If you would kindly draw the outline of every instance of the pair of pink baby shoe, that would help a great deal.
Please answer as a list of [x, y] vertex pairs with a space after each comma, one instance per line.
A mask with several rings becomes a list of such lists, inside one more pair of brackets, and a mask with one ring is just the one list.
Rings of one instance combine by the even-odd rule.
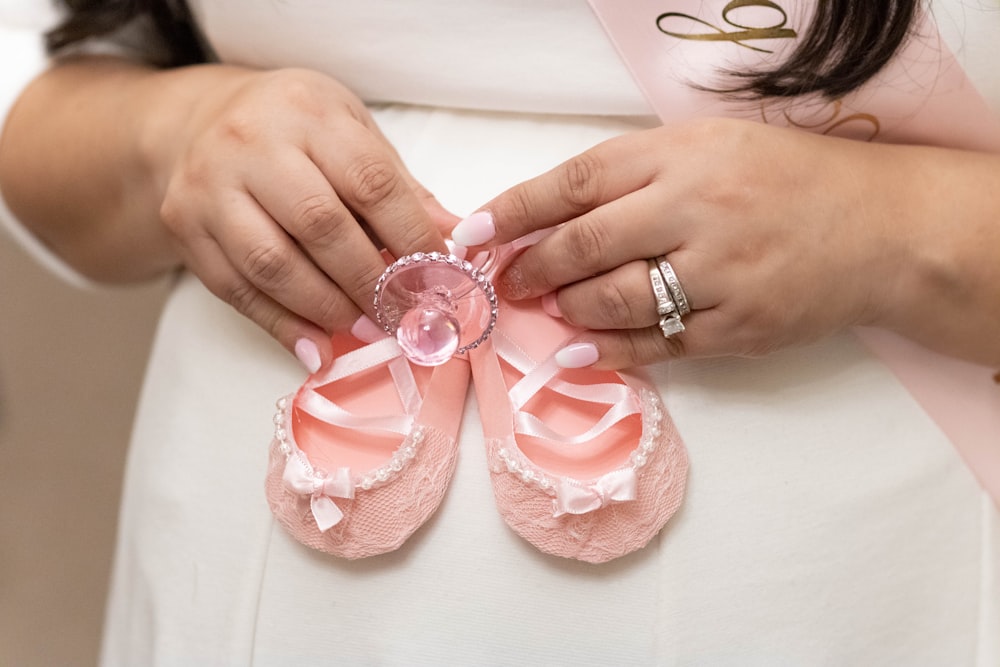
[[538, 300], [503, 304], [493, 336], [482, 346], [433, 369], [409, 363], [394, 340], [366, 319], [350, 333], [334, 337], [336, 361], [309, 377], [295, 394], [278, 402], [266, 489], [273, 515], [300, 543], [344, 558], [362, 558], [395, 550], [436, 511], [448, 487], [458, 456], [457, 434], [471, 373], [476, 388], [496, 505], [507, 525], [543, 552], [599, 564], [644, 547], [661, 529], [682, 502], [688, 463], [685, 449], [655, 389], [639, 373], [560, 368], [554, 354], [579, 332], [562, 320], [546, 314]]

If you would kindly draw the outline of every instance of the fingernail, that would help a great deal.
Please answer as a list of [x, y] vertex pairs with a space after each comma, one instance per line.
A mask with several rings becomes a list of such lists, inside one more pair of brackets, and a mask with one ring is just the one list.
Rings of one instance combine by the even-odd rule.
[[599, 355], [597, 347], [591, 343], [575, 343], [565, 347], [557, 352], [555, 356], [556, 363], [563, 368], [583, 368], [591, 365], [598, 361]]
[[311, 373], [317, 372], [321, 366], [321, 359], [317, 345], [311, 340], [307, 338], [300, 338], [296, 343], [294, 349], [295, 355], [305, 368]]
[[524, 282], [523, 274], [518, 266], [514, 265], [505, 270], [501, 278], [499, 285], [502, 292], [506, 297], [512, 300], [519, 300], [528, 296], [529, 292]]
[[352, 336], [364, 342], [371, 343], [379, 340], [389, 335], [377, 324], [366, 315], [362, 314], [352, 327], [350, 332]]
[[445, 244], [448, 249], [450, 254], [461, 259], [465, 259], [467, 254], [467, 248], [454, 242], [452, 239], [445, 239]]
[[558, 305], [557, 292], [549, 292], [541, 297], [541, 304], [544, 311], [553, 318], [562, 318], [562, 314]]
[[451, 237], [458, 245], [467, 246], [476, 246], [491, 240], [495, 235], [496, 231], [492, 215], [487, 211], [479, 211], [467, 217], [456, 225], [452, 231]]

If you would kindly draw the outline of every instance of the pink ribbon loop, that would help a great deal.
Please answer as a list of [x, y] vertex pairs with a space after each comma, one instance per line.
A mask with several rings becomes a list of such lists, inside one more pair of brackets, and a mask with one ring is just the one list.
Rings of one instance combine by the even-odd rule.
[[634, 469], [630, 467], [609, 472], [593, 482], [585, 483], [565, 479], [561, 479], [556, 489], [556, 497], [554, 501], [554, 518], [567, 514], [584, 514], [602, 508], [613, 502], [623, 502], [635, 500], [637, 493], [637, 477]]
[[320, 531], [325, 532], [342, 520], [343, 513], [332, 498], [354, 499], [354, 485], [351, 479], [349, 467], [338, 468], [332, 476], [316, 474], [300, 456], [290, 456], [287, 460], [283, 476], [283, 480], [287, 488], [300, 495], [310, 495], [310, 506], [314, 518]]

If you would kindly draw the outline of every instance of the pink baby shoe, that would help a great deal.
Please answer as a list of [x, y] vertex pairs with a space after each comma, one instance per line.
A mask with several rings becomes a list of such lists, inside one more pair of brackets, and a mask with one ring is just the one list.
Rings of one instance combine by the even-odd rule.
[[544, 312], [539, 299], [500, 303], [498, 323], [490, 340], [470, 354], [496, 503], [502, 517], [511, 528], [544, 553], [595, 563], [606, 562], [642, 548], [658, 533], [682, 503], [688, 465], [686, 450], [655, 388], [638, 372], [617, 372], [560, 368], [553, 357], [580, 331]]
[[275, 517], [295, 539], [308, 546], [341, 557], [353, 559], [394, 551], [438, 509], [457, 462], [457, 435], [469, 380], [469, 362], [458, 357], [432, 369], [411, 364], [402, 354], [399, 344], [367, 320], [367, 325], [333, 338], [335, 362], [309, 377], [296, 394], [279, 400], [266, 483], [267, 500]]

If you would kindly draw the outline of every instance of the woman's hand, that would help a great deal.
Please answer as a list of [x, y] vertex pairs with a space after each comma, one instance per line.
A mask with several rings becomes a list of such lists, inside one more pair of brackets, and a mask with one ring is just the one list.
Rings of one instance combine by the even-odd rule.
[[313, 370], [332, 356], [328, 333], [351, 328], [363, 312], [372, 315], [373, 286], [386, 266], [380, 248], [398, 256], [418, 251], [447, 250], [440, 230], [456, 222], [409, 174], [358, 98], [330, 77], [307, 70], [259, 71], [219, 64], [160, 71], [116, 58], [80, 57], [58, 64], [27, 88], [6, 125], [0, 159], [0, 183], [13, 210], [35, 233], [82, 273], [99, 280], [121, 281], [145, 278], [184, 263], [215, 294], [262, 327]]
[[[541, 296], [569, 322], [588, 329], [578, 340], [589, 347], [565, 358], [564, 364], [619, 368], [682, 356], [761, 355], [784, 346], [810, 341], [857, 323], [894, 328], [948, 352], [986, 361], [999, 358], [998, 339], [983, 332], [1000, 330], [1000, 309], [987, 307], [1000, 302], [997, 281], [984, 275], [970, 285], [959, 278], [960, 260], [998, 263], [998, 246], [983, 248], [983, 242], [1000, 240], [997, 225], [984, 214], [963, 233], [950, 232], [956, 241], [946, 252], [935, 242], [953, 203], [929, 205], [918, 190], [945, 187], [927, 165], [955, 170], [959, 152], [871, 145], [734, 120], [708, 120], [673, 128], [660, 128], [611, 139], [539, 177], [514, 187], [482, 207], [493, 218], [477, 215], [453, 230], [456, 243], [497, 245], [546, 227], [562, 226], [518, 257], [498, 280], [501, 293], [512, 300]], [[693, 311], [682, 319], [687, 329], [666, 339], [661, 332], [646, 259], [665, 254], [680, 280]], [[953, 305], [979, 305], [948, 325], [945, 312]], [[977, 167], [985, 173], [997, 174], [995, 161]], [[942, 302], [941, 322], [934, 322], [935, 300]]]
[[[300, 69], [268, 72], [239, 72], [234, 79], [196, 104], [177, 135], [156, 127], [147, 152], [166, 185], [160, 214], [185, 265], [215, 293], [314, 366], [316, 358], [303, 339], [323, 347], [327, 332], [349, 329], [363, 312], [371, 315], [375, 283], [386, 266], [377, 239], [396, 257], [419, 250], [446, 250], [438, 225], [451, 226], [455, 220], [411, 177], [359, 99], [338, 83], [321, 74]], [[316, 349], [326, 359], [326, 349]]]

